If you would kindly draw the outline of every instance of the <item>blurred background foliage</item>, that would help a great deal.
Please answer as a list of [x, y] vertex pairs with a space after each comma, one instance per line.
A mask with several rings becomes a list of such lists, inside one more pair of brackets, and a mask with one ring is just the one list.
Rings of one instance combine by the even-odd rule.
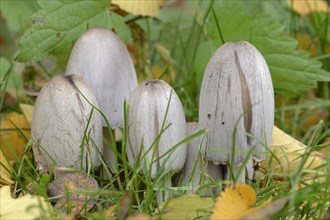
[[[133, 58], [140, 82], [145, 79], [158, 78], [169, 82], [177, 92], [184, 106], [188, 122], [198, 120], [198, 112], [199, 90], [207, 62], [217, 48], [227, 41], [247, 40], [255, 45], [265, 57], [272, 75], [276, 96], [276, 123], [280, 128], [306, 143], [312, 135], [329, 132], [330, 123], [329, 116], [330, 45], [329, 36], [329, 2], [321, 0], [308, 2], [292, 0], [262, 1], [255, 0], [219, 1], [197, 1], [169, 0], [165, 1], [159, 15], [154, 17], [146, 17], [129, 13], [108, 1], [89, 0], [85, 1], [16, 1], [2, 0], [0, 10], [0, 30], [1, 114], [11, 111], [21, 112], [20, 103], [33, 104], [40, 88], [52, 77], [64, 72], [68, 56], [75, 41], [86, 29], [93, 27], [101, 27], [113, 29], [125, 42]], [[318, 141], [322, 143], [326, 139], [322, 136]]]

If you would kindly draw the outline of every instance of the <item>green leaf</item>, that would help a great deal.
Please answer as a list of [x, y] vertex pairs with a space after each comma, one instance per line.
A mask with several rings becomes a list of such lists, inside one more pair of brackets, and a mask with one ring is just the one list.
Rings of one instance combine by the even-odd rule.
[[75, 41], [78, 37], [88, 29], [95, 27], [112, 29], [112, 27], [125, 42], [129, 37], [130, 33], [125, 24], [124, 19], [120, 16], [108, 11], [110, 1], [94, 0], [79, 1], [65, 0], [56, 0], [52, 1], [37, 1], [42, 9], [37, 12], [32, 19], [34, 21], [34, 25], [25, 32], [21, 39], [20, 45], [21, 50], [16, 60], [23, 62], [34, 60], [40, 60], [49, 55], [54, 55], [58, 57], [60, 64], [65, 65], [70, 52]]
[[214, 204], [213, 200], [210, 198], [202, 198], [196, 195], [185, 195], [174, 199], [172, 199], [162, 205], [160, 209], [160, 213], [155, 213], [153, 220], [154, 219], [198, 219], [205, 216], [209, 214]]
[[[272, 22], [272, 18], [268, 15], [260, 13], [248, 14], [244, 13], [241, 2], [221, 2], [224, 4], [215, 4], [214, 9], [216, 13], [219, 27], [224, 37], [225, 41], [239, 41], [243, 40], [248, 41], [257, 47], [264, 57], [269, 67], [273, 80], [274, 88], [277, 92], [295, 94], [313, 88], [317, 86], [317, 81], [330, 81], [329, 73], [322, 68], [322, 63], [314, 59], [310, 59], [307, 51], [300, 51], [296, 49], [297, 41], [293, 38], [283, 33], [283, 26]], [[222, 44], [214, 17], [210, 17], [210, 20], [207, 25], [208, 34], [212, 42], [219, 48]]]

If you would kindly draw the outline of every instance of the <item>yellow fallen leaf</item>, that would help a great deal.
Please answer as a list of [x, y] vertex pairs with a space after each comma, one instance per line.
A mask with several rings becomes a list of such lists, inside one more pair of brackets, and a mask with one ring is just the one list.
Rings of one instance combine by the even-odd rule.
[[113, 0], [112, 3], [117, 5], [122, 9], [126, 11], [136, 15], [149, 16], [158, 16], [159, 14], [160, 8], [163, 4], [165, 0]]
[[31, 124], [33, 112], [34, 106], [26, 104], [20, 103], [19, 105], [25, 117], [29, 124]]
[[51, 205], [45, 202], [44, 198], [39, 196], [26, 195], [20, 198], [13, 199], [11, 195], [9, 186], [5, 186], [0, 189], [0, 219], [7, 219], [5, 220], [14, 219], [23, 219], [27, 220], [31, 219], [50, 219]]
[[172, 199], [171, 199], [167, 202], [163, 203], [160, 208], [160, 212], [159, 213], [157, 209], [155, 213], [154, 214], [153, 219], [198, 219], [203, 216], [207, 214], [209, 212], [213, 205], [213, 200], [210, 198], [206, 198], [200, 197], [196, 195], [185, 195]]
[[310, 12], [317, 11], [321, 11], [325, 12], [329, 11], [326, 1], [320, 0], [288, 0], [288, 3], [293, 10], [299, 14], [304, 16], [305, 15], [309, 14]]
[[212, 211], [211, 220], [226, 219], [238, 219], [246, 214], [250, 207], [256, 203], [256, 193], [253, 188], [245, 184], [239, 184], [228, 187], [225, 191], [221, 193]]
[[245, 219], [270, 219], [272, 215], [273, 215], [282, 209], [287, 202], [289, 197], [285, 197], [274, 201], [268, 200], [262, 204], [256, 207], [252, 207], [256, 202], [256, 193], [253, 188], [248, 185], [244, 184], [237, 184], [225, 189], [221, 194], [217, 200], [214, 207], [210, 218], [211, 220], [228, 219], [232, 220]]
[[[304, 158], [306, 154], [310, 149], [308, 147], [274, 126], [272, 143], [270, 147], [270, 151], [276, 156], [276, 158], [270, 154], [267, 155], [267, 159], [259, 164], [260, 170], [265, 173], [270, 172], [274, 173], [274, 176], [278, 176], [281, 178], [285, 178], [294, 174], [302, 161], [303, 159], [305, 162], [303, 168], [303, 172], [305, 172], [302, 178], [306, 180], [308, 179], [312, 179], [318, 175], [314, 172], [309, 172], [310, 170], [314, 170], [320, 167], [326, 163], [325, 157], [320, 153], [315, 151], [310, 153], [307, 158]], [[316, 181], [323, 181], [323, 178], [319, 179]]]
[[27, 140], [17, 127], [23, 130], [28, 137], [30, 134], [30, 125], [25, 116], [21, 114], [14, 112], [9, 113], [3, 116], [0, 122], [0, 144], [4, 153], [4, 155], [9, 161], [12, 160], [17, 161], [15, 160], [20, 160], [24, 152]]

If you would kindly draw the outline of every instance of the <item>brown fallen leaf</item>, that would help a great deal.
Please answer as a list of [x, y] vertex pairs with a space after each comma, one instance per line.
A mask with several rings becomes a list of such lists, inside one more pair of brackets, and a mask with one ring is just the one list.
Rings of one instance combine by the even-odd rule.
[[[1, 118], [0, 123], [0, 147], [2, 148], [4, 155], [8, 161], [14, 160], [15, 161], [20, 161], [25, 150], [26, 143], [28, 138], [30, 134], [30, 125], [25, 116], [21, 114], [14, 112], [6, 114]], [[22, 131], [21, 133], [20, 128]]]
[[[92, 208], [96, 203], [98, 196], [87, 195], [83, 193], [83, 191], [97, 190], [99, 187], [97, 181], [92, 177], [84, 173], [80, 173], [76, 172], [66, 171], [65, 168], [55, 168], [55, 179], [48, 188], [48, 195], [51, 197], [60, 197], [54, 207], [57, 209], [65, 211], [68, 213], [77, 214], [86, 212]], [[79, 189], [83, 190], [82, 193], [71, 192]]]
[[117, 217], [120, 219], [126, 219], [128, 217], [131, 205], [135, 202], [133, 194], [131, 191], [126, 191], [121, 200], [121, 204], [120, 207], [117, 208]]
[[0, 189], [0, 219], [7, 219], [5, 220], [14, 219], [23, 219], [27, 220], [31, 219], [50, 219], [51, 217], [52, 209], [50, 204], [46, 203], [43, 197], [38, 196], [26, 195], [22, 197], [15, 199], [12, 198], [9, 186], [5, 186]]

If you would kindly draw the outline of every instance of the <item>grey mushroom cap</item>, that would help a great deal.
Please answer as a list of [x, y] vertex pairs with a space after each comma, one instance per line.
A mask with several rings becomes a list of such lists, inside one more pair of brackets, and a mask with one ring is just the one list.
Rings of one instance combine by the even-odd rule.
[[[66, 75], [73, 74], [80, 74], [91, 87], [100, 106], [101, 111], [104, 113], [108, 120], [112, 129], [117, 128], [123, 128], [124, 118], [123, 114], [124, 104], [124, 100], [128, 98], [130, 93], [138, 84], [136, 73], [132, 60], [128, 51], [124, 44], [118, 36], [110, 30], [99, 28], [94, 28], [87, 31], [78, 39], [73, 48], [66, 69]], [[103, 119], [103, 126], [105, 126], [105, 122]]]
[[[199, 123], [201, 129], [209, 129], [207, 137], [203, 142], [202, 147], [206, 154], [206, 158], [216, 164], [227, 164], [232, 155], [233, 137], [235, 128], [237, 129], [235, 140], [235, 154], [233, 165], [239, 166], [244, 160], [248, 152], [255, 146], [254, 151], [260, 152], [264, 152], [271, 142], [274, 119], [274, 93], [270, 73], [266, 61], [258, 50], [251, 44], [244, 41], [235, 43], [231, 42], [226, 43], [217, 50], [209, 61], [205, 71], [200, 94]], [[255, 153], [251, 156], [258, 161], [265, 159], [265, 154]]]
[[[97, 107], [97, 102], [90, 88], [80, 76], [76, 75], [65, 76], [57, 76], [50, 80], [42, 89], [36, 101], [33, 113], [31, 128], [31, 137], [33, 141], [33, 152], [35, 159], [44, 169], [48, 170], [54, 165], [86, 170], [86, 167], [95, 166], [99, 166], [100, 162], [99, 158], [98, 151], [102, 151], [103, 146], [102, 139], [102, 122], [101, 115], [95, 110], [91, 116], [93, 107], [85, 100], [85, 98], [93, 105]], [[80, 93], [86, 97], [84, 98]]]
[[[175, 91], [165, 82], [161, 80], [146, 80], [135, 89], [130, 96], [129, 101], [128, 124], [128, 142], [127, 155], [129, 162], [133, 165], [140, 159], [144, 172], [150, 172], [149, 167], [151, 167], [151, 177], [154, 178], [160, 167], [165, 167], [175, 172], [177, 172], [182, 169], [186, 158], [187, 149], [186, 142], [175, 148], [172, 148], [186, 137], [186, 123], [185, 116], [182, 105]], [[157, 149], [153, 144], [157, 137], [162, 131], [162, 127], [167, 108], [168, 106], [168, 110], [164, 126], [168, 128], [161, 134]], [[139, 158], [142, 154], [144, 158]]]

